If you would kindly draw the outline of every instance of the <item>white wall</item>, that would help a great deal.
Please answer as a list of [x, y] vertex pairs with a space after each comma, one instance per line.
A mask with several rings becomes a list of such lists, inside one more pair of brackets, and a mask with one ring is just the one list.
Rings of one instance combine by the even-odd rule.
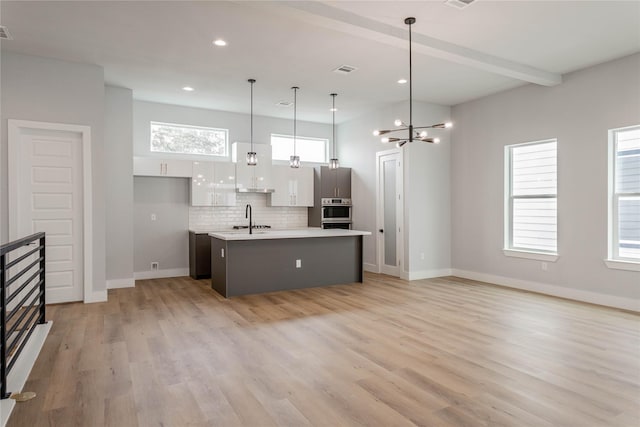
[[[439, 144], [411, 143], [403, 148], [404, 157], [405, 227], [404, 233], [405, 245], [405, 277], [418, 278], [437, 275], [450, 268], [450, 231], [449, 222], [450, 212], [449, 189], [449, 144], [447, 131], [439, 131], [443, 141]], [[377, 263], [376, 256], [376, 153], [394, 147], [380, 143], [380, 138], [372, 136], [372, 131], [377, 128], [392, 127], [396, 118], [408, 119], [408, 102], [401, 102], [367, 114], [338, 126], [338, 155], [341, 165], [352, 168], [353, 225], [355, 229], [370, 231], [373, 235], [364, 237], [364, 262], [370, 267]], [[450, 108], [414, 101], [414, 125], [429, 125], [449, 120]], [[425, 259], [421, 260], [421, 253], [425, 253]]]
[[132, 90], [128, 89], [110, 86], [105, 86], [105, 175], [107, 184], [105, 189], [106, 229], [106, 278], [108, 284], [118, 283], [120, 287], [126, 284], [133, 285], [133, 178], [132, 173], [133, 139], [132, 134], [133, 110]]
[[[250, 142], [250, 116], [246, 114], [228, 112], [141, 101], [134, 101], [134, 156], [150, 156], [163, 157], [160, 153], [150, 152], [150, 122], [155, 121], [200, 126], [218, 127], [229, 130], [229, 144], [236, 142]], [[271, 133], [292, 135], [293, 131], [293, 120], [274, 118], [254, 115], [254, 143], [261, 143], [270, 144], [270, 137]], [[297, 135], [331, 139], [331, 125], [309, 122], [297, 121]], [[202, 159], [211, 160], [209, 156], [179, 156], [188, 159]], [[229, 160], [230, 158], [230, 147], [229, 145]], [[301, 160], [304, 165], [304, 159]]]
[[7, 119], [17, 119], [85, 125], [91, 127], [92, 159], [93, 243], [93, 279], [92, 288], [94, 292], [105, 293], [105, 214], [103, 126], [104, 122], [104, 78], [102, 68], [94, 65], [75, 63], [2, 51], [1, 72], [1, 118], [2, 132], [1, 136], [0, 193], [0, 227], [1, 241], [6, 242], [8, 238], [7, 199]]
[[[481, 274], [485, 279], [505, 283], [519, 283], [521, 287], [542, 288], [571, 297], [578, 297], [580, 292], [613, 297], [640, 298], [640, 273], [608, 269], [603, 262], [607, 255], [607, 130], [640, 123], [640, 53], [625, 58], [566, 75], [562, 84], [554, 87], [529, 85], [456, 106], [452, 110], [455, 125], [452, 136], [452, 195], [453, 263], [454, 271]], [[505, 145], [549, 138], [558, 138], [558, 221], [559, 261], [548, 264], [548, 271], [542, 271], [540, 261], [507, 257], [503, 255], [503, 190], [504, 186], [503, 151]]]

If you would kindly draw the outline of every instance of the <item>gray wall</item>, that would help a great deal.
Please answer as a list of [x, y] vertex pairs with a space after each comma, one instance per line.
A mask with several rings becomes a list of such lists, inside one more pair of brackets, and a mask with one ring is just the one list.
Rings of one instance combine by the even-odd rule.
[[133, 279], [133, 187], [132, 164], [133, 149], [132, 128], [133, 119], [132, 102], [132, 91], [129, 89], [110, 86], [105, 86], [105, 176], [107, 184], [105, 189], [106, 229], [106, 280]]
[[7, 119], [18, 119], [84, 125], [91, 127], [92, 165], [93, 235], [93, 291], [105, 290], [105, 213], [103, 127], [104, 121], [104, 78], [102, 68], [94, 65], [75, 63], [2, 51], [1, 72], [1, 119], [2, 131], [1, 135], [0, 194], [0, 231], [3, 243], [8, 239], [7, 200]]
[[[442, 141], [439, 145], [414, 143], [403, 148], [404, 157], [405, 227], [404, 231], [405, 247], [405, 271], [411, 277], [419, 277], [450, 268], [450, 253], [449, 148], [448, 131], [441, 131]], [[408, 102], [401, 102], [338, 125], [338, 156], [342, 166], [353, 168], [352, 183], [353, 214], [354, 228], [372, 232], [371, 236], [364, 236], [364, 263], [376, 265], [376, 153], [394, 147], [380, 143], [380, 138], [372, 136], [372, 131], [377, 128], [392, 127], [396, 118], [408, 119]], [[414, 124], [428, 125], [449, 120], [450, 108], [418, 102], [414, 102]], [[420, 256], [421, 252], [426, 255], [423, 261]]]
[[[623, 297], [640, 298], [640, 273], [608, 269], [603, 262], [607, 255], [607, 178], [608, 129], [640, 124], [640, 53], [625, 58], [566, 75], [562, 84], [553, 88], [529, 85], [453, 107], [455, 125], [452, 136], [452, 191], [453, 267], [462, 270]], [[505, 257], [503, 253], [503, 190], [504, 186], [503, 151], [505, 145], [549, 138], [558, 138], [558, 223], [559, 261], [548, 264], [548, 271], [542, 271], [540, 261]]]
[[[188, 268], [188, 233], [190, 181], [184, 178], [146, 177], [134, 177], [134, 232], [133, 236], [134, 266], [134, 272], [146, 272], [151, 270], [150, 262], [159, 262], [159, 270]], [[157, 215], [155, 221], [150, 220], [152, 213]]]

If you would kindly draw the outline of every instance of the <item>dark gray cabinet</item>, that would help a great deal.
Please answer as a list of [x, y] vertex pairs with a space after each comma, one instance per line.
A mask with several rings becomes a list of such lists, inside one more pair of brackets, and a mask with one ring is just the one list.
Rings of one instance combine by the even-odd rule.
[[351, 168], [345, 168], [331, 169], [323, 165], [320, 169], [320, 182], [321, 190], [320, 198], [351, 198]]
[[206, 233], [197, 233], [193, 231], [189, 231], [189, 275], [194, 279], [203, 279], [211, 277], [211, 237]]

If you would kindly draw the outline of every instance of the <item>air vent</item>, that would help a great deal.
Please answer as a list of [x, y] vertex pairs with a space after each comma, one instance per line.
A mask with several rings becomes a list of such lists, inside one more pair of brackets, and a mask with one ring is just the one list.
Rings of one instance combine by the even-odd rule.
[[8, 30], [5, 26], [0, 26], [0, 39], [9, 40], [13, 40], [13, 38], [10, 34]]
[[459, 9], [463, 9], [467, 7], [476, 1], [477, 0], [446, 0], [445, 3], [446, 4], [452, 7]]
[[293, 103], [289, 101], [281, 100], [282, 101], [278, 101], [275, 105], [281, 107], [289, 107], [293, 105]]
[[332, 71], [334, 72], [344, 74], [348, 74], [357, 70], [357, 68], [352, 66], [346, 65], [342, 65]]

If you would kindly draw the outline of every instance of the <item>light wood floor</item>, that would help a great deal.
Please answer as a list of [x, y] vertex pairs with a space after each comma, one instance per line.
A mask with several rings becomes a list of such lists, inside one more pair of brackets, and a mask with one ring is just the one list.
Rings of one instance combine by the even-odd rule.
[[49, 306], [48, 317], [55, 323], [24, 391], [37, 391], [37, 399], [16, 405], [8, 426], [267, 426], [407, 426], [640, 426], [640, 317], [630, 313], [452, 278], [407, 282], [380, 275], [367, 274], [365, 283], [277, 293], [224, 300], [208, 287], [208, 282], [182, 278], [138, 281], [134, 289], [109, 290], [109, 303]]

